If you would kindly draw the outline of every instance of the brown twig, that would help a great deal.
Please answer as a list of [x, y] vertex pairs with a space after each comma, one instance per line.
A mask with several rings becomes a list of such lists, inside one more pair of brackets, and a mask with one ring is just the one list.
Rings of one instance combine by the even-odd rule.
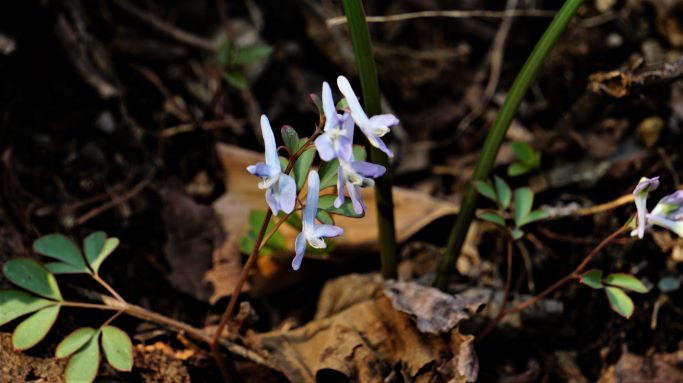
[[209, 52], [215, 52], [218, 48], [218, 44], [204, 38], [180, 29], [165, 21], [158, 18], [143, 10], [126, 0], [115, 0], [112, 2], [125, 12], [159, 32], [176, 41], [188, 46]]
[[[424, 11], [415, 12], [383, 16], [366, 16], [367, 23], [381, 23], [394, 22], [414, 19], [443, 17], [450, 18], [493, 18], [516, 17], [553, 17], [556, 12], [545, 10], [532, 9], [528, 10], [508, 10], [502, 11], [472, 10], [468, 11], [458, 10]], [[343, 16], [331, 18], [326, 20], [326, 26], [331, 27], [345, 24], [347, 19]]]
[[598, 72], [589, 76], [589, 91], [604, 93], [615, 98], [620, 98], [628, 96], [639, 90], [649, 87], [678, 80], [679, 78], [683, 77], [683, 56], [672, 61], [649, 66], [638, 70], [615, 70], [607, 72]]
[[81, 225], [98, 215], [135, 196], [150, 184], [155, 171], [153, 170], [146, 178], [142, 180], [131, 189], [119, 197], [90, 210], [82, 215], [76, 220], [75, 225]]

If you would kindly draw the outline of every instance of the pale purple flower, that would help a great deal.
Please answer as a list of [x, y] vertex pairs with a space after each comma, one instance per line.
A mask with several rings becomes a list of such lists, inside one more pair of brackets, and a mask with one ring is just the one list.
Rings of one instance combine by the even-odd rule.
[[679, 190], [674, 193], [663, 197], [657, 204], [650, 214], [647, 215], [647, 219], [649, 223], [668, 229], [677, 234], [678, 236], [683, 237], [683, 190]]
[[261, 178], [261, 180], [258, 185], [259, 189], [266, 189], [266, 200], [273, 214], [277, 215], [279, 211], [283, 211], [288, 214], [292, 212], [295, 206], [296, 194], [296, 184], [293, 178], [286, 174], [282, 173], [274, 136], [271, 126], [267, 117], [263, 114], [261, 117], [261, 129], [264, 141], [265, 149], [265, 163], [261, 162], [247, 167], [248, 172]]
[[296, 255], [292, 262], [292, 267], [295, 271], [299, 269], [305, 253], [307, 244], [316, 249], [326, 248], [326, 244], [322, 238], [330, 238], [339, 236], [343, 234], [343, 229], [337, 226], [325, 224], [315, 224], [315, 218], [317, 214], [320, 183], [319, 176], [316, 170], [311, 170], [308, 176], [308, 186], [306, 202], [302, 215], [302, 230], [297, 236], [295, 242], [295, 249]]
[[337, 80], [337, 84], [341, 92], [346, 99], [353, 119], [370, 142], [370, 144], [384, 152], [390, 157], [393, 157], [393, 153], [380, 138], [390, 131], [390, 127], [398, 124], [399, 120], [392, 114], [384, 114], [378, 115], [368, 118], [365, 112], [362, 108], [348, 80], [343, 76], [339, 76]]
[[646, 204], [648, 193], [658, 188], [659, 184], [659, 177], [654, 177], [650, 179], [645, 177], [642, 177], [633, 192], [634, 197], [637, 210], [637, 228], [632, 233], [632, 235], [636, 235], [642, 239], [644, 235], [647, 224], [646, 217], [648, 213]]
[[346, 114], [343, 116], [338, 114], [334, 103], [330, 86], [327, 82], [323, 82], [322, 95], [322, 103], [326, 121], [323, 132], [315, 141], [315, 145], [322, 160], [327, 161], [338, 158], [342, 161], [349, 161], [352, 153], [352, 139], [349, 138], [354, 128], [352, 119]]

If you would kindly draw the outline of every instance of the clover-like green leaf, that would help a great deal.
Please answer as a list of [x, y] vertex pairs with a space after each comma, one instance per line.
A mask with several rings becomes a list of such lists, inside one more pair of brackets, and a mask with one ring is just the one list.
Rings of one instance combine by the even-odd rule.
[[548, 218], [550, 215], [547, 211], [538, 209], [540, 210], [535, 210], [531, 212], [523, 218], [521, 220], [517, 225], [520, 227], [526, 225], [535, 221], [542, 220]]
[[256, 44], [248, 46], [239, 48], [232, 62], [234, 65], [243, 66], [251, 64], [264, 58], [271, 54], [273, 48], [266, 44]]
[[474, 181], [474, 186], [479, 193], [485, 197], [497, 203], [499, 203], [497, 194], [493, 187], [489, 183], [479, 180]]
[[339, 162], [336, 158], [331, 161], [327, 162], [323, 162], [320, 166], [318, 171], [320, 179], [320, 190], [337, 185], [338, 175]]
[[281, 134], [284, 143], [288, 150], [289, 150], [290, 154], [294, 154], [299, 148], [299, 138], [298, 134], [294, 128], [290, 126], [286, 125], [281, 128]]
[[44, 264], [45, 268], [51, 273], [56, 274], [77, 274], [88, 273], [91, 271], [85, 267], [85, 269], [65, 263], [61, 262], [49, 262]]
[[503, 210], [507, 209], [509, 206], [511, 201], [511, 197], [512, 193], [510, 188], [504, 180], [498, 176], [494, 176], [494, 183], [496, 190], [496, 192], [500, 206]]
[[610, 286], [606, 286], [605, 291], [608, 298], [609, 304], [613, 311], [627, 319], [631, 317], [634, 311], [634, 306], [633, 302], [629, 296], [621, 289], [617, 287]]
[[83, 327], [78, 329], [77, 329], [65, 337], [58, 345], [55, 352], [56, 358], [65, 358], [70, 356], [79, 350], [99, 332], [95, 328], [87, 327]]
[[87, 268], [84, 259], [78, 246], [69, 238], [62, 234], [50, 234], [41, 237], [34, 241], [33, 246], [34, 251], [45, 256], [50, 257], [71, 265], [78, 269], [84, 270], [82, 271], [87, 273]]
[[42, 340], [51, 329], [59, 314], [61, 305], [51, 305], [36, 312], [19, 324], [14, 331], [12, 337], [12, 345], [17, 350], [25, 350], [34, 346]]
[[339, 208], [334, 206], [334, 200], [338, 197], [335, 195], [324, 195], [319, 198], [319, 209], [323, 210], [331, 214], [341, 215], [354, 218], [359, 218], [364, 216], [364, 213], [357, 213], [354, 211], [352, 202], [350, 198], [346, 198]]
[[594, 289], [602, 289], [604, 286], [602, 282], [602, 276], [603, 274], [601, 270], [596, 269], [592, 269], [581, 275], [580, 279], [581, 283], [585, 284], [585, 285]]
[[530, 188], [526, 187], [522, 187], [515, 190], [514, 195], [515, 206], [514, 211], [514, 217], [515, 223], [518, 228], [524, 224], [524, 220], [529, 214], [533, 205], [534, 195]]
[[119, 246], [120, 242], [118, 238], [110, 237], [105, 240], [103, 245], [98, 254], [93, 254], [93, 258], [87, 253], [88, 261], [91, 267], [95, 274], [98, 274], [101, 265], [115, 249]]
[[[251, 210], [249, 217], [249, 229], [246, 235], [240, 239], [239, 244], [240, 251], [245, 254], [249, 254], [253, 251], [258, 234], [258, 233], [265, 218], [266, 212], [259, 210]], [[286, 242], [283, 235], [278, 231], [273, 234], [261, 250], [262, 255], [272, 254], [272, 253], [283, 250], [285, 248]], [[268, 226], [266, 232], [270, 232], [275, 227], [275, 223], [272, 219]]]
[[55, 302], [42, 298], [36, 296], [20, 290], [2, 290], [0, 293], [0, 325], [3, 325], [17, 318], [36, 311], [51, 305], [55, 304]]
[[493, 212], [485, 212], [479, 215], [480, 220], [481, 219], [490, 222], [499, 226], [505, 228], [506, 226], [504, 218], [497, 214]]
[[65, 373], [65, 379], [67, 383], [89, 383], [93, 382], [98, 372], [100, 361], [99, 334], [96, 334], [81, 348], [71, 357], [67, 365]]
[[105, 357], [110, 365], [114, 368], [121, 371], [131, 371], [133, 364], [132, 343], [129, 337], [125, 332], [118, 328], [113, 326], [106, 326], [102, 328], [102, 335], [101, 342]]
[[4, 263], [3, 272], [6, 278], [16, 285], [43, 297], [59, 301], [63, 300], [56, 280], [52, 274], [43, 266], [34, 260], [26, 258], [16, 258]]
[[638, 279], [632, 275], [624, 273], [615, 273], [606, 276], [603, 280], [605, 284], [618, 287], [638, 293], [646, 293], [650, 290]]
[[540, 166], [540, 154], [530, 145], [524, 142], [514, 141], [510, 143], [511, 149], [519, 161], [531, 169], [536, 168]]
[[518, 228], [514, 228], [516, 229], [512, 229], [510, 233], [513, 239], [517, 240], [522, 238], [524, 235], [524, 231]]

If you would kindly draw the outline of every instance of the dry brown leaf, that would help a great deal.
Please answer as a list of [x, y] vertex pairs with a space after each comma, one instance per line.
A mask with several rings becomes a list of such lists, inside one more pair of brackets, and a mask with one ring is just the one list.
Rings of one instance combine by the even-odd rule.
[[469, 318], [469, 311], [475, 311], [479, 304], [475, 302], [474, 306], [468, 301], [460, 297], [444, 293], [437, 289], [420, 285], [414, 282], [400, 282], [390, 281], [385, 284], [383, 292], [391, 301], [394, 308], [400, 311], [415, 317], [418, 330], [424, 333], [437, 334], [449, 333], [460, 321]]
[[[166, 241], [164, 245], [164, 255], [171, 269], [167, 279], [177, 289], [192, 296], [201, 301], [208, 301], [212, 294], [210, 285], [205, 279], [205, 275], [212, 267], [212, 255], [225, 239], [218, 220], [211, 207], [199, 204], [186, 194], [180, 187], [169, 186], [163, 188], [160, 193], [164, 203], [163, 217], [166, 235]], [[235, 267], [239, 271], [240, 265]]]
[[255, 335], [249, 339], [251, 344], [269, 355], [282, 373], [292, 382], [308, 382], [323, 381], [331, 376], [342, 376], [353, 381], [370, 382], [384, 382], [389, 375], [398, 373], [404, 381], [427, 382], [435, 381], [462, 382], [474, 381], [478, 372], [477, 361], [472, 345], [473, 336], [464, 336], [455, 329], [450, 333], [450, 338], [420, 333], [407, 315], [394, 310], [388, 298], [380, 296], [354, 305], [332, 317], [311, 322], [303, 327], [290, 331], [278, 331]]
[[629, 383], [652, 382], [683, 382], [683, 370], [680, 366], [683, 361], [683, 350], [669, 354], [656, 354], [650, 357], [639, 356], [624, 350], [618, 362], [614, 365], [607, 367], [603, 372], [597, 383]]

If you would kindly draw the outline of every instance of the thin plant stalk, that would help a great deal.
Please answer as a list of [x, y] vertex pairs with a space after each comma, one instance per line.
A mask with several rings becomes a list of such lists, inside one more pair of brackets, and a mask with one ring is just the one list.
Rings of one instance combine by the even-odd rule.
[[449, 236], [446, 251], [440, 261], [434, 283], [435, 286], [442, 290], [446, 289], [455, 266], [455, 261], [460, 252], [465, 240], [468, 229], [474, 216], [478, 196], [473, 181], [484, 180], [489, 177], [497, 154], [507, 131], [525, 94], [533, 82], [543, 62], [570, 21], [584, 0], [567, 0], [552, 21], [540, 39], [516, 78], [497, 117], [488, 134], [473, 173], [472, 181], [468, 187], [459, 212]]
[[[369, 116], [381, 114], [380, 95], [378, 81], [372, 46], [362, 0], [343, 0], [342, 4], [347, 20], [360, 80], [364, 106]], [[383, 166], [387, 169], [386, 173], [375, 181], [375, 193], [378, 224], [379, 240], [382, 274], [385, 279], [395, 279], [397, 275], [397, 268], [396, 253], [397, 253], [392, 190], [392, 177], [389, 160], [386, 154], [371, 145], [370, 150], [370, 157], [372, 162]]]
[[[505, 309], [505, 301], [509, 292], [509, 287], [511, 275], [511, 270], [509, 266], [507, 276], [505, 297], [499, 313], [477, 337], [478, 343], [489, 334], [506, 316], [523, 310], [537, 303], [542, 299], [565, 285], [571, 281], [580, 279], [582, 273], [595, 256], [608, 244], [610, 243], [620, 235], [631, 230], [628, 226], [623, 226], [610, 234], [605, 238], [587, 254], [579, 265], [571, 272], [540, 293], [510, 308]], [[511, 251], [508, 254], [508, 262], [511, 262]]]

